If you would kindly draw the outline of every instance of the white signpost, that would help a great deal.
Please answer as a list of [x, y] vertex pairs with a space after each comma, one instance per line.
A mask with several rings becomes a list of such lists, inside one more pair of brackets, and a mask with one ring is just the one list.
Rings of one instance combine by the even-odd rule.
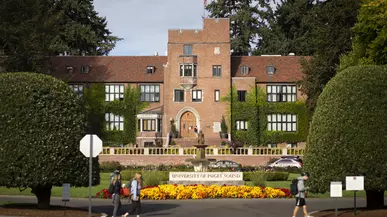
[[356, 191], [359, 191], [364, 190], [364, 176], [347, 176], [346, 179], [346, 190], [350, 191], [354, 191], [354, 215], [356, 215]]
[[91, 202], [92, 178], [92, 159], [93, 157], [97, 157], [102, 151], [103, 150], [102, 145], [102, 140], [96, 135], [87, 134], [81, 139], [80, 144], [80, 150], [83, 154], [85, 157], [89, 157], [89, 217], [91, 217]]
[[[330, 197], [335, 198], [336, 198], [336, 200], [341, 197], [342, 197], [342, 182], [331, 182], [330, 185]], [[335, 216], [337, 217], [337, 210], [338, 212], [337, 208], [337, 204], [336, 202], [335, 212]]]
[[66, 217], [66, 203], [70, 201], [70, 184], [66, 183], [63, 183], [62, 188], [62, 202], [64, 202], [65, 210], [64, 214]]

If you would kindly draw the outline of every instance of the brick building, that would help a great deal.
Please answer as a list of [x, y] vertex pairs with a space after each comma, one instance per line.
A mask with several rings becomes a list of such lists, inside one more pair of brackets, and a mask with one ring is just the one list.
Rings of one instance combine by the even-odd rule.
[[[299, 60], [302, 58], [293, 55], [287, 56], [230, 56], [229, 19], [204, 19], [204, 28], [192, 30], [168, 30], [168, 49], [167, 56], [104, 56], [59, 56], [52, 59], [52, 67], [49, 73], [54, 76], [68, 81], [72, 88], [81, 94], [86, 83], [104, 83], [106, 91], [106, 101], [110, 101], [123, 98], [124, 88], [128, 85], [140, 86], [141, 92], [141, 100], [149, 102], [150, 106], [138, 116], [140, 132], [138, 132], [137, 140], [140, 146], [152, 146], [157, 138], [162, 138], [165, 147], [168, 140], [171, 120], [173, 120], [181, 138], [177, 140], [176, 144], [191, 145], [195, 139], [194, 128], [196, 127], [204, 132], [207, 142], [211, 145], [220, 145], [221, 140], [219, 134], [222, 115], [225, 115], [229, 105], [219, 100], [228, 94], [232, 85], [238, 89], [238, 99], [243, 101], [246, 93], [251, 87], [259, 86], [267, 90], [267, 99], [271, 102], [282, 102], [302, 100], [303, 96], [296, 86], [296, 82], [302, 78]], [[112, 114], [106, 114], [107, 129], [114, 127], [123, 130], [123, 118]], [[279, 126], [268, 130], [275, 130], [296, 131], [297, 120], [291, 117], [286, 121], [278, 122]], [[243, 121], [237, 124], [237, 128], [243, 130], [248, 124]], [[285, 125], [281, 129], [281, 123]]]

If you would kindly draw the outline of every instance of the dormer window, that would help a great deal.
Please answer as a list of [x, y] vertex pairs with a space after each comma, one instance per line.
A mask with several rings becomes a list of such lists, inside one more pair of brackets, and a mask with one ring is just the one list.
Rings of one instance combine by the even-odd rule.
[[66, 66], [66, 72], [69, 73], [69, 74], [74, 72], [74, 67], [72, 66]]
[[273, 66], [266, 66], [266, 70], [268, 75], [272, 75], [275, 74], [275, 67]]
[[82, 65], [81, 68], [81, 72], [82, 74], [86, 74], [89, 73], [90, 69], [90, 66], [88, 65]]
[[241, 74], [243, 75], [247, 75], [249, 72], [249, 67], [247, 66], [241, 66]]
[[148, 74], [154, 73], [155, 69], [155, 67], [153, 66], [147, 66], [146, 71], [147, 75]]

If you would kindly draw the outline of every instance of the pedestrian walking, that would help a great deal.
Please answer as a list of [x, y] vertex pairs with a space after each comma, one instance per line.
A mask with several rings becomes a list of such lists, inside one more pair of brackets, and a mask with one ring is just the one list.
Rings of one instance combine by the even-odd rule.
[[140, 172], [137, 172], [131, 183], [131, 184], [130, 194], [131, 206], [128, 212], [123, 215], [122, 217], [126, 217], [131, 214], [136, 214], [137, 217], [140, 217], [141, 210], [140, 193], [142, 186], [143, 188], [143, 183], [142, 176]]
[[199, 127], [195, 126], [194, 131], [196, 138], [198, 138], [198, 128]]
[[112, 196], [113, 204], [114, 208], [113, 209], [113, 217], [116, 217], [118, 211], [121, 206], [120, 196], [121, 186], [121, 176], [120, 174], [116, 174], [113, 179], [112, 182], [114, 190], [112, 191], [114, 192]]
[[296, 203], [295, 208], [293, 212], [293, 217], [297, 217], [296, 216], [300, 207], [304, 208], [303, 209], [304, 215], [306, 217], [311, 217], [308, 215], [307, 208], [305, 198], [305, 194], [308, 189], [308, 187], [305, 187], [305, 181], [309, 179], [310, 174], [307, 172], [303, 173], [302, 173], [300, 177], [298, 177], [297, 182], [297, 189], [298, 193], [296, 195]]
[[121, 170], [121, 169], [120, 165], [119, 167], [117, 167], [115, 171], [111, 173], [110, 177], [110, 181], [112, 181], [115, 175], [120, 174]]

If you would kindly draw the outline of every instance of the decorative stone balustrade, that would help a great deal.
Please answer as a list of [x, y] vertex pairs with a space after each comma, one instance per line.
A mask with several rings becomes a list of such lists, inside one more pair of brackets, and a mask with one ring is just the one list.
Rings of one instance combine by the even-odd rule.
[[[238, 148], [234, 149], [230, 148], [216, 148], [206, 147], [206, 156], [279, 156], [292, 155], [303, 156], [305, 152], [305, 149], [297, 148], [282, 149], [276, 148], [258, 148], [254, 147], [244, 148]], [[196, 148], [176, 148], [172, 147], [166, 148], [159, 147], [151, 148], [132, 148], [110, 147], [104, 147], [101, 155], [131, 155], [154, 156], [161, 156], [159, 155], [168, 156], [191, 156], [196, 155]]]

